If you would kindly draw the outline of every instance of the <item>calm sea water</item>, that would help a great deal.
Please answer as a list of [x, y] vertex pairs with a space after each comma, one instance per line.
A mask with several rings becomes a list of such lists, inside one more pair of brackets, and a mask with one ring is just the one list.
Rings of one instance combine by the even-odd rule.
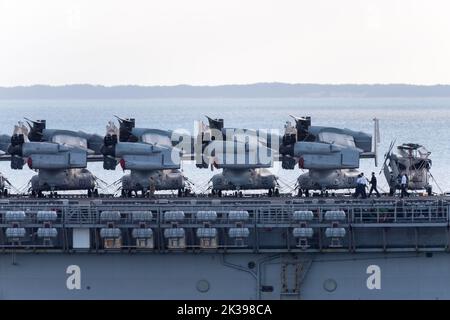
[[[430, 151], [433, 162], [432, 172], [439, 186], [446, 191], [450, 191], [450, 144], [450, 98], [402, 99], [328, 98], [301, 98], [296, 99], [159, 99], [137, 100], [16, 100], [12, 101], [0, 100], [0, 133], [11, 134], [15, 123], [25, 117], [33, 119], [47, 119], [47, 128], [60, 128], [104, 134], [107, 121], [113, 119], [115, 114], [121, 117], [135, 117], [137, 127], [148, 127], [166, 129], [185, 128], [193, 133], [195, 120], [205, 120], [205, 115], [224, 118], [226, 127], [266, 128], [282, 130], [286, 121], [290, 119], [289, 115], [312, 116], [312, 125], [323, 125], [341, 127], [373, 133], [373, 118], [380, 118], [381, 142], [379, 146], [379, 162], [381, 163], [391, 141], [397, 138], [397, 143], [411, 142], [423, 144]], [[182, 166], [185, 173], [194, 183], [197, 191], [203, 191], [213, 173], [208, 169], [198, 169], [191, 164], [186, 164]], [[10, 170], [8, 162], [1, 162], [0, 170], [18, 188], [25, 185], [34, 173], [26, 167], [22, 171]], [[122, 176], [121, 170], [105, 171], [100, 163], [91, 163], [88, 168], [96, 175], [110, 184]], [[301, 173], [299, 169], [285, 171], [276, 167], [272, 170], [279, 175], [283, 183], [293, 186], [297, 176]], [[362, 160], [361, 169], [368, 175], [373, 170], [378, 174], [380, 167], [375, 168], [373, 160]], [[380, 186], [386, 188], [384, 177], [380, 176]], [[290, 187], [284, 187], [282, 191], [289, 191]]]

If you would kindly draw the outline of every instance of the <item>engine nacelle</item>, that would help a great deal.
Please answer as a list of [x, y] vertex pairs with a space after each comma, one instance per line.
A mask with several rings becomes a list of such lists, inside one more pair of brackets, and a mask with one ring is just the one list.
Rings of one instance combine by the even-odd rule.
[[181, 157], [179, 149], [167, 147], [150, 145], [151, 144], [139, 143], [118, 143], [115, 147], [115, 156], [122, 159], [119, 162], [123, 170], [152, 170], [175, 169], [180, 168]]
[[166, 147], [155, 146], [150, 144], [142, 143], [138, 143], [120, 142], [115, 147], [115, 157], [122, 157], [126, 155], [155, 155], [153, 154], [168, 152], [166, 151], [170, 149]]
[[327, 143], [309, 142], [297, 142], [294, 146], [294, 156], [299, 159], [299, 167], [306, 169], [354, 169], [359, 167], [360, 153], [358, 149], [345, 147]]
[[83, 150], [77, 149], [73, 149], [71, 150], [58, 152], [53, 154], [49, 153], [35, 153], [28, 156], [27, 163], [31, 169], [66, 169], [85, 168], [87, 165], [87, 152]]
[[352, 149], [343, 149], [342, 151], [330, 154], [306, 154], [300, 157], [299, 162], [300, 168], [309, 169], [355, 169], [359, 167], [359, 151]]
[[339, 152], [344, 149], [342, 147], [335, 145], [326, 143], [310, 142], [297, 142], [294, 146], [294, 155], [295, 157], [299, 157], [306, 154], [318, 154], [325, 155], [334, 153]]
[[175, 169], [180, 169], [180, 162], [178, 161], [174, 162], [170, 157], [170, 153], [168, 156], [165, 152], [152, 155], [124, 155], [119, 162], [123, 170], [152, 170]]
[[87, 167], [87, 151], [82, 149], [76, 148], [55, 143], [43, 142], [23, 142], [23, 137], [19, 136], [11, 138], [12, 142], [9, 149], [9, 153], [11, 154], [11, 169], [22, 169], [23, 167], [24, 161], [22, 157], [27, 157], [28, 166], [32, 169], [60, 169], [83, 168]]
[[27, 142], [22, 145], [22, 154], [25, 158], [34, 154], [47, 154], [47, 155], [60, 153], [67, 152], [74, 149], [67, 146], [62, 145], [54, 143], [42, 142]]

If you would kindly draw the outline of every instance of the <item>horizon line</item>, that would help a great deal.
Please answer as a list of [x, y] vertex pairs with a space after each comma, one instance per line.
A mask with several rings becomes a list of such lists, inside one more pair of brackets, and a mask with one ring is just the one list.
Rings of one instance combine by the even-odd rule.
[[398, 82], [386, 83], [324, 83], [302, 82], [295, 83], [287, 82], [274, 81], [272, 82], [263, 82], [241, 83], [210, 84], [190, 84], [186, 83], [172, 84], [112, 84], [112, 85], [88, 83], [78, 83], [56, 84], [42, 84], [42, 83], [23, 85], [0, 85], [0, 88], [13, 88], [44, 87], [55, 87], [78, 86], [86, 86], [110, 88], [117, 87], [211, 87], [234, 86], [270, 85], [306, 85], [329, 86], [408, 86], [425, 87], [446, 86], [450, 86], [450, 83], [420, 84]]

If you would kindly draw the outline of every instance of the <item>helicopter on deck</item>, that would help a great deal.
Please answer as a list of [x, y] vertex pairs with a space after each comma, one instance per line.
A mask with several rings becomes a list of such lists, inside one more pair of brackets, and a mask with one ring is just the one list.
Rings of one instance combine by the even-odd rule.
[[430, 170], [432, 165], [432, 161], [429, 157], [431, 153], [423, 145], [412, 143], [405, 143], [397, 146], [397, 152], [392, 152], [395, 142], [392, 142], [388, 151], [386, 154], [382, 170], [389, 185], [390, 189], [390, 195], [394, 195], [395, 191], [401, 189], [401, 175], [406, 174], [408, 183], [407, 184], [407, 190], [425, 190], [428, 195], [432, 195], [432, 189], [431, 180], [432, 176]]

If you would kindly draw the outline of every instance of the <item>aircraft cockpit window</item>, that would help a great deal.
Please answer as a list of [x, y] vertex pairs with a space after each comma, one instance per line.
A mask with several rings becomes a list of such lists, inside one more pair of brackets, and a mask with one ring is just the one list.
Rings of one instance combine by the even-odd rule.
[[426, 148], [422, 146], [423, 147], [418, 148], [418, 150], [417, 150], [421, 158], [426, 158], [432, 153], [430, 152], [426, 149]]
[[79, 137], [75, 136], [60, 134], [53, 136], [52, 141], [52, 142], [64, 145], [68, 145], [77, 147], [86, 148], [87, 148], [87, 140], [84, 138]]
[[353, 137], [349, 135], [331, 132], [322, 132], [318, 134], [319, 140], [319, 141], [328, 143], [332, 143], [340, 146], [355, 147], [355, 143]]
[[406, 158], [410, 156], [410, 150], [407, 150], [399, 148], [398, 150], [398, 154], [402, 157], [405, 157]]
[[169, 137], [157, 134], [149, 133], [147, 133], [142, 135], [142, 141], [145, 143], [154, 144], [152, 145], [168, 146], [172, 146], [172, 143]]

